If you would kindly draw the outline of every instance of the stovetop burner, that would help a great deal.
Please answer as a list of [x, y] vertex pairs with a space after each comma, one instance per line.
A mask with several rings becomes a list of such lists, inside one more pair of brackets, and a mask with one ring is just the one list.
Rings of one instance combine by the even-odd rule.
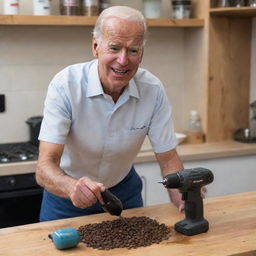
[[3, 163], [8, 163], [24, 161], [30, 161], [37, 160], [38, 156], [38, 148], [30, 143], [28, 142], [21, 142], [19, 143], [14, 143], [0, 144], [0, 164]]

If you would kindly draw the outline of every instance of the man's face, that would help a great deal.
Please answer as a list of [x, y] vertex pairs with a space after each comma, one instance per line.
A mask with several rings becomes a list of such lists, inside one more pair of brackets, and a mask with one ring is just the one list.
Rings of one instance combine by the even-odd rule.
[[94, 37], [93, 42], [93, 52], [94, 56], [98, 58], [99, 64], [99, 74], [100, 80], [102, 84], [105, 89], [112, 89], [116, 90], [121, 89], [128, 85], [129, 82], [136, 72], [142, 59], [143, 51], [143, 27], [137, 23], [133, 21], [125, 21], [114, 17], [108, 19], [105, 25], [102, 39], [98, 44]]

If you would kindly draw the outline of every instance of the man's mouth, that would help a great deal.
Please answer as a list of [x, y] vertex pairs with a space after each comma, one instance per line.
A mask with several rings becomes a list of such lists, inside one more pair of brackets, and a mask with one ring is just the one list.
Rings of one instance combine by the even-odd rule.
[[115, 73], [119, 75], [124, 75], [125, 74], [130, 70], [126, 70], [116, 69], [111, 67], [111, 70]]

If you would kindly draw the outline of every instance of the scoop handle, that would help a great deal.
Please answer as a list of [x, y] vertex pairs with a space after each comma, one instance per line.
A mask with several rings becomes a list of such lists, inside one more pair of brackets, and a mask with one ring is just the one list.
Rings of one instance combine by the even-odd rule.
[[102, 198], [104, 202], [104, 205], [103, 203], [102, 207], [104, 210], [112, 215], [120, 216], [123, 209], [123, 206], [121, 201], [112, 193], [107, 189], [105, 191], [101, 192]]

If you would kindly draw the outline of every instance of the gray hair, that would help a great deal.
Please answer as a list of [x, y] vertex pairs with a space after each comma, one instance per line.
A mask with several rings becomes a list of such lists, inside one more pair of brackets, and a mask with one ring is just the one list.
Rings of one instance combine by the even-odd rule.
[[104, 24], [107, 19], [111, 17], [115, 17], [126, 20], [133, 21], [137, 21], [137, 22], [142, 24], [144, 29], [143, 34], [143, 44], [145, 45], [146, 41], [147, 29], [147, 25], [146, 20], [142, 13], [139, 11], [133, 8], [126, 6], [112, 6], [102, 11], [98, 18], [93, 31], [93, 35], [98, 42], [103, 39], [102, 38], [103, 34]]

